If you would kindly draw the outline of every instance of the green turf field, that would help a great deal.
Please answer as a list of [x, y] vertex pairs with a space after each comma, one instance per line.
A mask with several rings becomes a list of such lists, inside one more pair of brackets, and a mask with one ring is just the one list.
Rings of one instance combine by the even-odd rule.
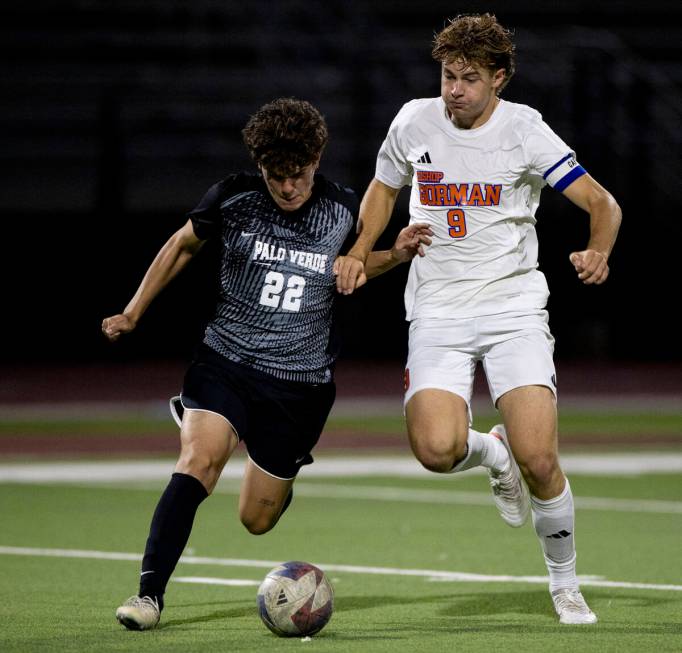
[[[62, 416], [51, 414], [43, 415], [29, 412], [21, 417], [3, 416], [0, 420], [0, 436], [21, 432], [47, 434], [62, 434], [67, 431], [74, 434], [105, 434], [114, 436], [124, 434], [162, 433], [175, 428], [165, 412], [158, 414], [152, 410], [138, 414], [131, 411], [121, 411], [117, 414], [105, 416], [87, 415], [76, 416], [69, 414]], [[668, 433], [677, 433], [682, 443], [682, 411], [667, 408], [646, 412], [633, 405], [632, 409], [607, 411], [592, 411], [565, 409], [560, 413], [560, 432], [570, 434], [618, 433], [622, 435]], [[326, 431], [332, 433], [336, 431], [362, 431], [367, 434], [378, 432], [404, 434], [404, 417], [399, 414], [358, 415], [332, 414], [326, 425]], [[499, 416], [493, 409], [476, 413], [476, 419], [482, 429], [499, 421]]]
[[[486, 477], [477, 473], [457, 477], [302, 477], [292, 506], [275, 530], [259, 538], [248, 534], [237, 521], [237, 480], [222, 480], [217, 493], [202, 505], [185, 555], [168, 590], [160, 629], [142, 633], [125, 631], [114, 619], [114, 608], [134, 591], [149, 520], [163, 483], [158, 480], [90, 482], [0, 484], [0, 593], [0, 651], [25, 653], [35, 651], [268, 651], [308, 650], [337, 652], [490, 651], [682, 651], [682, 481], [677, 474], [610, 476], [572, 474], [571, 482], [579, 507], [576, 534], [584, 593], [601, 621], [594, 626], [572, 627], [557, 624], [544, 581], [545, 570], [531, 525], [515, 531], [502, 523], [489, 500]], [[336, 611], [329, 625], [310, 641], [278, 639], [260, 623], [254, 602], [257, 585], [273, 563], [293, 559], [308, 560], [326, 569], [336, 592]], [[209, 584], [234, 580], [253, 582], [245, 586]]]

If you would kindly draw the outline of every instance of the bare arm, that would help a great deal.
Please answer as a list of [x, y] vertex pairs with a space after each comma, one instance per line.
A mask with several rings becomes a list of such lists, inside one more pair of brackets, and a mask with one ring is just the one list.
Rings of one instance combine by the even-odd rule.
[[564, 195], [579, 207], [590, 214], [590, 236], [586, 249], [571, 253], [569, 257], [578, 274], [578, 278], [586, 284], [601, 284], [608, 278], [609, 268], [607, 262], [615, 242], [620, 225], [622, 216], [621, 209], [611, 194], [586, 173], [576, 180], [563, 191]]
[[418, 255], [425, 256], [424, 245], [428, 246], [432, 242], [430, 238], [432, 231], [427, 223], [415, 223], [404, 228], [400, 231], [393, 246], [390, 250], [370, 251], [365, 264], [365, 274], [368, 279], [375, 277], [402, 263], [408, 262]]
[[352, 293], [365, 273], [364, 268], [370, 252], [376, 241], [383, 232], [389, 222], [399, 190], [386, 185], [374, 178], [370, 183], [360, 205], [359, 220], [359, 235], [355, 243], [347, 255], [338, 259], [335, 268], [337, 272], [337, 290], [344, 295]]
[[[368, 279], [378, 276], [400, 264], [411, 261], [416, 255], [425, 256], [424, 246], [430, 245], [432, 241], [430, 237], [433, 233], [429, 225], [425, 223], [415, 223], [404, 228], [400, 231], [393, 246], [390, 250], [374, 250], [369, 253], [367, 260], [362, 271], [356, 280], [355, 290], [366, 283]], [[334, 273], [338, 275], [338, 270], [346, 257], [340, 256], [334, 261]], [[352, 259], [358, 264], [358, 259]]]
[[183, 270], [194, 256], [201, 248], [205, 241], [198, 239], [194, 233], [190, 220], [181, 229], [174, 233], [161, 249], [148, 269], [142, 281], [135, 294], [122, 313], [105, 318], [102, 324], [102, 330], [105, 336], [111, 341], [117, 340], [120, 336], [133, 330], [144, 313], [155, 298], [179, 272]]

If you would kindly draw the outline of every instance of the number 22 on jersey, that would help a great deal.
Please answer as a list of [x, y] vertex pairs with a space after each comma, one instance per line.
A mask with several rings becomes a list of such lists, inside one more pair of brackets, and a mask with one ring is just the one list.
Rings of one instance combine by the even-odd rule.
[[299, 312], [301, 305], [302, 297], [306, 281], [302, 276], [294, 275], [286, 276], [278, 271], [270, 271], [266, 274], [260, 298], [260, 304], [268, 307], [277, 308], [281, 305], [283, 310]]

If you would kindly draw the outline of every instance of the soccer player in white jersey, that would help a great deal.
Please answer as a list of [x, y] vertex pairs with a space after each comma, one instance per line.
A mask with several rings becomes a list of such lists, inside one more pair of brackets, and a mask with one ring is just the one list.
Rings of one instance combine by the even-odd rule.
[[[510, 33], [490, 14], [457, 16], [436, 36], [432, 55], [441, 65], [441, 97], [409, 101], [398, 113], [378, 154], [375, 176], [363, 198], [360, 211], [361, 233], [348, 255], [341, 260], [336, 284], [342, 293], [352, 293], [373, 245], [388, 223], [400, 188], [411, 184], [410, 221], [429, 224], [434, 236], [423, 257], [413, 258], [405, 293], [406, 314], [410, 323], [408, 359], [405, 374], [405, 412], [410, 443], [416, 458], [429, 470], [442, 473], [458, 472], [480, 465], [487, 467], [496, 505], [510, 526], [522, 526], [530, 512], [549, 573], [549, 588], [560, 623], [587, 624], [598, 621], [580, 592], [576, 574], [573, 497], [558, 459], [556, 395], [552, 337], [545, 308], [548, 290], [544, 275], [538, 270], [535, 216], [542, 188], [548, 184], [590, 215], [590, 236], [585, 249], [568, 256], [582, 284], [602, 284], [609, 275], [608, 259], [622, 218], [614, 198], [579, 165], [572, 150], [548, 126], [536, 110], [498, 97], [514, 72], [514, 47]], [[504, 422], [485, 435], [471, 429], [470, 408], [474, 368], [482, 362], [493, 400]]]

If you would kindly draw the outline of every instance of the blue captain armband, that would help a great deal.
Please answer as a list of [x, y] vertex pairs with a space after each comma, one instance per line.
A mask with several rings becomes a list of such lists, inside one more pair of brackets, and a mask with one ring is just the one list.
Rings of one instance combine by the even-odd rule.
[[562, 159], [549, 169], [543, 176], [546, 182], [555, 189], [561, 192], [567, 188], [570, 184], [582, 175], [586, 174], [586, 170], [582, 166], [578, 164], [572, 153]]

